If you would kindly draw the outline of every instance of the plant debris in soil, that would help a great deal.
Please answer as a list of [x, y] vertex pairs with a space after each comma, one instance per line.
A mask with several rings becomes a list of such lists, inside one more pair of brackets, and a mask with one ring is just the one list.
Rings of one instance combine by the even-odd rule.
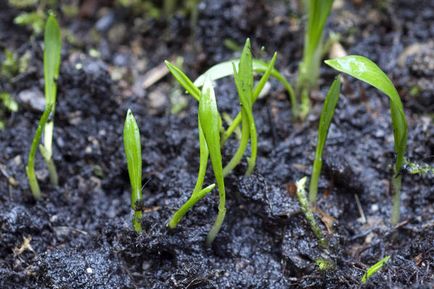
[[[53, 156], [58, 169], [60, 187], [49, 186], [47, 171], [38, 155], [36, 170], [45, 199], [36, 203], [31, 197], [23, 167], [42, 105], [27, 100], [43, 98], [42, 37], [14, 24], [13, 19], [21, 12], [4, 1], [0, 5], [0, 45], [21, 55], [30, 54], [27, 70], [9, 79], [1, 78], [0, 90], [9, 92], [19, 104], [18, 112], [8, 114], [5, 128], [0, 134], [0, 288], [359, 288], [364, 271], [388, 254], [392, 259], [362, 288], [432, 288], [434, 255], [434, 175], [403, 174], [401, 223], [392, 228], [388, 222], [391, 208], [389, 181], [393, 163], [393, 137], [387, 97], [351, 78], [345, 81], [324, 152], [324, 165], [319, 184], [320, 193], [316, 218], [330, 241], [327, 251], [319, 246], [299, 207], [294, 191], [295, 182], [310, 173], [314, 156], [319, 115], [323, 98], [335, 74], [324, 66], [321, 76], [321, 90], [306, 121], [300, 123], [292, 121], [288, 97], [276, 81], [268, 95], [253, 106], [258, 134], [258, 156], [255, 174], [243, 177], [247, 164], [246, 160], [225, 180], [228, 197], [226, 219], [212, 247], [205, 246], [205, 239], [217, 213], [218, 196], [215, 191], [194, 206], [173, 232], [165, 227], [172, 213], [188, 199], [195, 182], [199, 161], [197, 135], [197, 104], [189, 98], [185, 110], [171, 115], [169, 93], [176, 93], [173, 79], [162, 74], [153, 85], [143, 89], [144, 75], [167, 59], [184, 57], [184, 66], [191, 76], [198, 75], [211, 65], [238, 55], [221, 44], [227, 39], [241, 42], [251, 36], [254, 54], [271, 55], [275, 50], [280, 53], [276, 66], [292, 78], [302, 51], [303, 23], [294, 0], [289, 6], [286, 1], [200, 0], [198, 21], [195, 32], [190, 31], [188, 17], [178, 14], [166, 21], [144, 20], [129, 9], [119, 9], [110, 1], [86, 1], [82, 3], [96, 2], [95, 12], [72, 18], [60, 13], [59, 22], [69, 38], [63, 49], [56, 110]], [[362, 54], [376, 61], [391, 77], [403, 99], [409, 124], [408, 159], [413, 162], [433, 163], [434, 147], [432, 116], [433, 92], [432, 85], [434, 2], [425, 0], [415, 5], [405, 1], [337, 1], [327, 28], [341, 34], [343, 47], [351, 54]], [[143, 179], [143, 234], [136, 234], [131, 227], [130, 191], [126, 161], [122, 144], [122, 125], [127, 108], [133, 109], [142, 137]], [[237, 97], [232, 79], [220, 80], [215, 92], [220, 110], [235, 116]], [[230, 139], [222, 151], [225, 163], [237, 148], [237, 141]], [[326, 269], [317, 265], [322, 259], [329, 263]]]

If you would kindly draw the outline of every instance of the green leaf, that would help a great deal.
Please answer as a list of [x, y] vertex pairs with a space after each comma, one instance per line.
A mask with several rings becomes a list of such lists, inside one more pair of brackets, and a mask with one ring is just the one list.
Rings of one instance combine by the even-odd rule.
[[326, 22], [331, 10], [333, 4], [333, 0], [309, 0], [308, 5], [308, 22], [306, 32], [306, 36], [308, 40], [305, 44], [305, 51], [309, 55], [314, 55], [315, 51], [319, 47], [322, 40], [323, 32]]
[[308, 0], [307, 3], [308, 20], [305, 32], [303, 58], [299, 65], [298, 76], [296, 90], [301, 102], [300, 109], [298, 114], [302, 119], [306, 116], [310, 108], [310, 101], [309, 96], [312, 89], [316, 87], [319, 75], [320, 62], [323, 50], [323, 31], [328, 17], [332, 8], [333, 0]]
[[137, 201], [142, 199], [141, 189], [142, 187], [142, 160], [141, 147], [140, 132], [138, 127], [134, 116], [130, 109], [128, 110], [125, 121], [123, 133], [124, 149], [127, 160], [128, 170], [131, 186], [132, 187], [131, 202], [132, 209], [135, 209], [135, 205]]
[[200, 99], [198, 112], [200, 125], [203, 131], [210, 155], [212, 167], [216, 180], [219, 192], [219, 199], [218, 216], [213, 226], [208, 235], [207, 241], [208, 245], [212, 243], [219, 231], [223, 222], [226, 212], [225, 203], [226, 197], [223, 173], [222, 164], [222, 160], [220, 142], [220, 116], [218, 110], [213, 87], [210, 79], [206, 79], [202, 88], [201, 98]]
[[133, 225], [137, 233], [141, 231], [141, 226], [140, 222], [141, 216], [141, 211], [136, 208], [136, 203], [142, 200], [142, 162], [141, 147], [140, 132], [133, 114], [129, 109], [125, 120], [123, 133], [124, 149], [127, 160], [128, 172], [131, 185], [131, 207], [135, 212], [133, 220]]
[[201, 92], [200, 91], [195, 85], [187, 76], [182, 70], [173, 64], [166, 60], [165, 63], [168, 68], [170, 72], [184, 89], [198, 101], [200, 100], [200, 96]]
[[45, 28], [44, 39], [44, 70], [45, 92], [46, 99], [47, 103], [55, 103], [56, 99], [56, 91], [57, 87], [56, 82], [59, 75], [60, 64], [61, 56], [61, 34], [59, 26], [55, 16], [51, 14], [48, 18]]
[[[194, 83], [197, 87], [201, 87], [203, 85], [206, 75], [213, 81], [215, 81], [225, 77], [233, 75], [232, 63], [238, 66], [240, 59], [234, 59], [224, 62], [222, 62], [213, 66], [195, 80]], [[296, 98], [293, 87], [291, 85], [281, 73], [277, 69], [273, 68], [270, 74], [280, 82], [288, 92], [290, 98], [292, 109], [293, 114], [297, 114], [298, 108]], [[252, 59], [253, 71], [257, 73], [263, 73], [267, 71], [269, 67], [269, 64], [263, 61], [256, 59]]]
[[404, 155], [406, 150], [407, 144], [408, 127], [402, 103], [399, 95], [391, 80], [387, 76], [374, 62], [365, 57], [356, 55], [352, 55], [324, 61], [326, 64], [337, 70], [350, 75], [373, 86], [388, 96], [390, 100], [390, 106], [393, 129], [394, 137], [394, 150], [397, 155], [394, 170], [395, 175], [392, 180], [393, 194], [392, 224], [397, 224], [399, 220], [400, 195], [401, 181], [401, 176], [398, 175], [404, 163]]
[[320, 118], [318, 133], [318, 137], [316, 150], [309, 190], [309, 200], [312, 205], [316, 204], [318, 185], [319, 176], [321, 171], [322, 165], [322, 160], [323, 152], [327, 137], [329, 128], [334, 114], [337, 103], [339, 99], [340, 91], [341, 84], [339, 75], [333, 82], [327, 94], [323, 107]]
[[389, 261], [390, 257], [391, 256], [386, 256], [368, 269], [366, 273], [362, 276], [361, 282], [364, 284], [366, 283], [369, 278], [377, 272]]
[[[61, 55], [61, 34], [59, 26], [54, 15], [50, 14], [45, 25], [44, 40], [44, 71], [45, 93], [46, 104], [53, 104], [52, 119], [54, 118], [56, 103], [57, 86], [56, 82], [58, 78], [59, 74]], [[52, 156], [52, 146], [54, 125], [53, 120], [49, 120], [44, 129], [44, 146], [48, 153]]]

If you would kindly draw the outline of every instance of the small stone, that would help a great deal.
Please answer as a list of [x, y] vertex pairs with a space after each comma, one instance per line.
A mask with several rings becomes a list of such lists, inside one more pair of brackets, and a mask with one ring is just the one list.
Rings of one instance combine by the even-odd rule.
[[89, 267], [86, 269], [86, 273], [88, 274], [92, 274], [93, 273], [93, 269]]
[[36, 88], [32, 88], [32, 89], [23, 90], [18, 94], [18, 98], [20, 101], [22, 103], [29, 106], [34, 110], [42, 112], [43, 110], [44, 112], [45, 103], [45, 99], [43, 94], [40, 90]]

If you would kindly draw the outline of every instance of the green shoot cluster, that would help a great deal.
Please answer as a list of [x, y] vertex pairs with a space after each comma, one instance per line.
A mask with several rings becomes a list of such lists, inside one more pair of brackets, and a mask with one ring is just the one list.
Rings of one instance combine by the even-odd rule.
[[[54, 123], [53, 119], [55, 110], [57, 90], [57, 86], [56, 82], [59, 77], [61, 45], [61, 34], [59, 26], [54, 15], [50, 14], [46, 23], [44, 37], [44, 70], [45, 92], [45, 97], [46, 105], [45, 110], [41, 118], [30, 149], [26, 171], [32, 193], [35, 199], [41, 199], [41, 193], [34, 169], [36, 152], [36, 147], [39, 145], [40, 152], [48, 168], [51, 184], [57, 186], [58, 184], [58, 178], [56, 168], [52, 156], [52, 147]], [[39, 144], [43, 130], [44, 138], [43, 144]]]
[[[166, 60], [166, 64], [169, 70], [182, 87], [199, 103], [198, 118], [198, 124], [200, 151], [200, 163], [197, 181], [190, 198], [180, 209], [175, 212], [168, 224], [168, 228], [175, 228], [182, 218], [191, 208], [214, 188], [215, 184], [202, 188], [206, 172], [208, 157], [210, 157], [219, 193], [220, 201], [217, 219], [208, 236], [207, 241], [209, 245], [215, 238], [220, 229], [226, 212], [224, 178], [241, 162], [250, 141], [251, 153], [248, 161], [247, 176], [253, 172], [257, 156], [257, 135], [253, 112], [253, 105], [271, 75], [281, 75], [273, 68], [277, 55], [275, 54], [268, 65], [252, 59], [250, 41], [247, 39], [240, 59], [229, 63], [222, 64], [198, 78], [194, 83], [176, 66]], [[240, 101], [241, 110], [226, 130], [224, 129], [215, 98], [215, 93], [211, 82], [233, 74]], [[222, 169], [221, 148], [238, 127], [241, 122], [242, 127], [240, 142], [236, 152], [226, 166]], [[255, 87], [254, 80], [255, 62], [258, 69], [265, 72]], [[198, 87], [203, 87], [201, 92]]]
[[[304, 119], [310, 110], [310, 102], [309, 97], [311, 90], [317, 86], [320, 65], [324, 50], [326, 49], [323, 39], [323, 31], [333, 4], [333, 0], [307, 0], [306, 3], [306, 8], [308, 15], [308, 21], [305, 33], [305, 40], [303, 58], [299, 65], [298, 77], [295, 92], [292, 86], [279, 71], [273, 68], [271, 75], [277, 79], [284, 87], [288, 93], [290, 100], [292, 113], [294, 117]], [[237, 64], [238, 60], [232, 60], [216, 64], [197, 79], [194, 84], [199, 87], [203, 84], [204, 79], [206, 75], [213, 80], [216, 80], [234, 73], [232, 67], [233, 63]], [[259, 60], [253, 59], [253, 71], [258, 72], [264, 72], [269, 68], [267, 64]], [[241, 123], [241, 116], [234, 119], [232, 128], [227, 132], [231, 132]], [[222, 141], [225, 142], [228, 137], [224, 135]]]
[[404, 155], [406, 150], [407, 144], [408, 127], [402, 103], [399, 95], [391, 80], [387, 76], [374, 62], [365, 57], [356, 55], [351, 55], [335, 59], [327, 60], [324, 62], [336, 70], [347, 74], [371, 85], [388, 96], [390, 100], [390, 107], [393, 130], [394, 138], [394, 148], [396, 155], [396, 159], [394, 167], [394, 173], [391, 181], [393, 194], [392, 207], [391, 223], [395, 225], [399, 222], [400, 216], [400, 196], [402, 177], [400, 173], [405, 163]]
[[139, 233], [142, 231], [141, 221], [142, 217], [142, 211], [137, 205], [138, 202], [142, 201], [142, 162], [141, 147], [140, 132], [133, 114], [129, 109], [125, 120], [123, 133], [124, 149], [127, 160], [128, 171], [131, 187], [131, 207], [134, 212], [133, 220], [132, 221], [134, 230]]

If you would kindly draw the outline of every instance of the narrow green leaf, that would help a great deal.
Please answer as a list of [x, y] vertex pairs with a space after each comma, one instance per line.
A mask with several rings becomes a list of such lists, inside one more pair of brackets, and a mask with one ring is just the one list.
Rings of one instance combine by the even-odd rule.
[[196, 86], [188, 77], [185, 73], [182, 72], [182, 70], [173, 64], [166, 60], [165, 63], [171, 73], [183, 88], [198, 101], [199, 101], [201, 92], [200, 91]]
[[51, 112], [52, 118], [48, 120], [44, 128], [44, 141], [43, 143], [46, 154], [44, 160], [49, 168], [51, 184], [57, 185], [57, 174], [52, 157], [52, 148], [54, 124], [54, 118], [56, 105], [57, 85], [57, 80], [59, 75], [61, 56], [61, 32], [57, 21], [54, 15], [50, 14], [45, 25], [44, 40], [44, 71], [45, 93], [45, 98], [47, 105], [53, 104], [52, 114]]
[[[233, 71], [232, 66], [233, 62], [238, 67], [240, 59], [234, 59], [228, 61], [222, 62], [215, 65], [210, 68], [204, 73], [197, 78], [194, 83], [197, 87], [201, 87], [203, 85], [206, 75], [213, 81], [215, 81], [225, 77], [233, 75]], [[293, 97], [295, 101], [295, 95], [292, 87], [286, 79], [277, 69], [273, 68], [269, 74], [274, 77], [281, 83], [288, 92], [291, 98], [291, 104], [294, 106]], [[252, 59], [253, 71], [259, 73], [263, 73], [267, 71], [269, 67], [269, 63], [256, 59]]]
[[141, 147], [140, 132], [133, 114], [130, 109], [128, 110], [125, 121], [124, 126], [123, 136], [124, 144], [124, 149], [127, 160], [128, 171], [131, 185], [131, 207], [135, 212], [135, 216], [133, 220], [133, 225], [137, 233], [141, 231], [140, 218], [141, 220], [141, 211], [136, 208], [136, 203], [142, 200], [142, 162]]
[[370, 277], [371, 277], [377, 272], [389, 261], [390, 257], [391, 256], [386, 256], [368, 269], [364, 275], [362, 277], [361, 281], [364, 285]]
[[226, 197], [223, 173], [222, 164], [222, 160], [220, 142], [220, 117], [211, 80], [207, 79], [204, 83], [199, 104], [199, 110], [198, 110], [200, 125], [203, 131], [210, 155], [213, 170], [216, 180], [219, 192], [219, 199], [218, 216], [211, 230], [208, 235], [207, 241], [208, 245], [212, 243], [219, 231], [223, 222], [226, 212], [225, 203]]
[[59, 75], [60, 64], [61, 56], [61, 32], [57, 21], [54, 15], [50, 14], [46, 23], [44, 37], [44, 70], [45, 92], [46, 99], [47, 103], [55, 103], [56, 99], [56, 89], [57, 87], [56, 82]]
[[308, 55], [313, 55], [319, 46], [322, 39], [324, 27], [331, 10], [333, 4], [333, 0], [309, 0], [308, 5], [308, 22], [306, 32], [306, 36], [308, 40], [305, 43], [305, 50]]
[[312, 206], [316, 204], [318, 188], [318, 181], [322, 166], [322, 160], [323, 152], [327, 137], [329, 128], [334, 114], [337, 103], [339, 99], [341, 83], [338, 75], [334, 81], [331, 86], [327, 94], [323, 107], [320, 118], [318, 133], [318, 137], [316, 150], [314, 162], [312, 172], [309, 190], [309, 200]]
[[252, 97], [252, 103], [254, 103], [260, 94], [268, 80], [271, 75], [272, 71], [274, 70], [274, 66], [277, 59], [277, 53], [274, 53], [274, 54], [268, 65], [268, 66], [260, 80], [257, 84], [254, 90]]
[[399, 173], [404, 163], [404, 155], [406, 150], [407, 144], [408, 127], [402, 103], [399, 95], [391, 80], [387, 76], [374, 62], [365, 57], [356, 55], [352, 55], [324, 61], [326, 64], [339, 71], [346, 73], [353, 77], [369, 84], [376, 88], [388, 96], [390, 100], [390, 106], [393, 129], [394, 137], [394, 149], [397, 156], [394, 171], [394, 176], [392, 180], [393, 194], [392, 224], [397, 224], [399, 220], [401, 177]]
[[323, 31], [334, 0], [308, 0], [307, 3], [308, 21], [305, 31], [303, 58], [299, 65], [299, 69], [296, 90], [301, 103], [298, 114], [302, 119], [306, 116], [310, 109], [310, 98], [309, 100], [310, 91], [317, 86], [317, 82], [319, 75], [320, 62], [323, 50]]

